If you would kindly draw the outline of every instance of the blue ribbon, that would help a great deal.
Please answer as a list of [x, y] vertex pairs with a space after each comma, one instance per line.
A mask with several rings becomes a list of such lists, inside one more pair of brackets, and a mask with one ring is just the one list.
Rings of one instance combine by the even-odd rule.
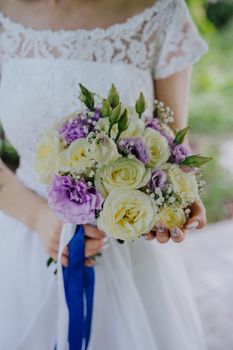
[[63, 272], [64, 284], [66, 300], [69, 312], [69, 334], [68, 338], [69, 344], [69, 350], [80, 350], [88, 348], [91, 330], [91, 324], [93, 307], [94, 291], [94, 268], [85, 267], [85, 239], [83, 226], [78, 226], [72, 239], [69, 243], [69, 263], [67, 268], [63, 268]]

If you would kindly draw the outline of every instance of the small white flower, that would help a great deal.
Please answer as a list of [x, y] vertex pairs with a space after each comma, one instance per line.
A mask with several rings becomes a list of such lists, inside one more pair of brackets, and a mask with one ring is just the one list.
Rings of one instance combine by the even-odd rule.
[[159, 189], [161, 188], [156, 188], [155, 190], [155, 194], [159, 196], [163, 195], [162, 194], [161, 190]]
[[169, 199], [169, 203], [173, 204], [176, 200], [174, 196], [171, 196]]

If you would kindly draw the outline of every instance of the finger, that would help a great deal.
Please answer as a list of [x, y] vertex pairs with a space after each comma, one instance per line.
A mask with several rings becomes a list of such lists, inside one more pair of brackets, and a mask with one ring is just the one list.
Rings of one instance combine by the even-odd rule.
[[50, 251], [54, 251], [58, 252], [59, 246], [59, 242], [50, 241], [49, 243], [48, 241], [48, 250]]
[[103, 239], [86, 239], [85, 246], [85, 256], [88, 257], [92, 255], [94, 255], [100, 252], [104, 244]]
[[68, 267], [68, 257], [63, 255], [62, 255], [61, 259], [61, 263], [64, 267]]
[[205, 216], [199, 215], [194, 215], [196, 216], [192, 216], [188, 221], [185, 227], [188, 230], [200, 229], [204, 227], [206, 224], [206, 220]]
[[144, 239], [149, 240], [147, 241], [151, 241], [155, 239], [155, 234], [157, 234], [153, 231], [152, 231], [148, 233], [144, 235], [143, 234]]
[[92, 256], [94, 256], [100, 253], [101, 252], [101, 248], [97, 248], [99, 249], [93, 249], [85, 250], [85, 257], [88, 258]]
[[90, 238], [92, 238], [99, 239], [104, 237], [105, 235], [105, 233], [97, 228], [91, 225], [87, 224], [85, 226], [84, 224], [85, 236], [86, 236]]
[[50, 257], [55, 261], [57, 261], [58, 255], [58, 251], [54, 249], [49, 249], [48, 254], [49, 252]]
[[206, 224], [206, 211], [204, 206], [202, 202], [200, 201], [196, 201], [198, 202], [193, 203], [191, 207], [191, 215], [185, 227], [188, 230], [196, 229], [200, 229], [204, 227]]
[[177, 243], [178, 243], [184, 240], [185, 236], [184, 232], [178, 228], [172, 228], [170, 231], [170, 235], [172, 240]]
[[158, 242], [163, 244], [164, 243], [168, 242], [170, 238], [169, 232], [163, 224], [158, 224], [160, 225], [156, 225], [156, 238], [158, 241]]
[[91, 258], [87, 259], [85, 261], [85, 266], [89, 267], [93, 267], [95, 264], [95, 260]]
[[68, 246], [66, 246], [63, 251], [63, 255], [68, 256], [69, 254], [69, 250]]

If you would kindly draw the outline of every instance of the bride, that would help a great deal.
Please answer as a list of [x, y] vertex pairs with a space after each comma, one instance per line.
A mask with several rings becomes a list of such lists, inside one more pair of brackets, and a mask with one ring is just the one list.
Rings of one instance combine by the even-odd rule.
[[[97, 1], [71, 0], [0, 0], [0, 61], [1, 75], [0, 98], [0, 115], [6, 134], [20, 155], [20, 166], [15, 176], [1, 161], [0, 169], [0, 350], [53, 350], [56, 343], [59, 350], [68, 349], [65, 337], [66, 321], [59, 304], [57, 280], [52, 269], [45, 267], [48, 254], [56, 260], [63, 226], [46, 204], [46, 189], [38, 182], [34, 170], [33, 150], [40, 133], [54, 124], [55, 120], [77, 108], [78, 83], [82, 83], [104, 97], [112, 83], [116, 85], [124, 103], [133, 104], [141, 89], [150, 103], [148, 113], [152, 111], [152, 102], [155, 95], [174, 110], [177, 126], [182, 129], [186, 124], [191, 67], [206, 51], [206, 45], [200, 37], [190, 17], [184, 0], [133, 0], [101, 0]], [[122, 246], [114, 241], [105, 242], [104, 233], [89, 225], [85, 225], [86, 240], [85, 245], [86, 263], [90, 266], [94, 264], [93, 256], [102, 251], [95, 267], [96, 280], [93, 321], [89, 350], [205, 350], [205, 344], [200, 323], [193, 300], [177, 243], [184, 239], [185, 232], [175, 229], [170, 232], [161, 225], [143, 239]], [[192, 206], [192, 215], [185, 229], [202, 228], [205, 224], [205, 209], [199, 200]], [[62, 252], [61, 263], [67, 267], [69, 252], [67, 246]]]

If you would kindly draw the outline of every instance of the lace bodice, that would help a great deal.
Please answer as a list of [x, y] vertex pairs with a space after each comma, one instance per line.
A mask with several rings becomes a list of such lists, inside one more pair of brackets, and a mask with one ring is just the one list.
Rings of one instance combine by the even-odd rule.
[[25, 58], [33, 57], [75, 59], [109, 63], [121, 63], [132, 64], [142, 69], [152, 69], [155, 78], [162, 78], [171, 74], [176, 70], [181, 69], [189, 63], [194, 63], [206, 49], [206, 46], [200, 38], [187, 10], [184, 0], [157, 0], [154, 5], [146, 9], [141, 13], [130, 18], [124, 23], [113, 25], [106, 29], [97, 28], [93, 30], [87, 30], [83, 29], [75, 30], [60, 30], [56, 31], [48, 30], [38, 30], [26, 27], [19, 23], [14, 22], [8, 17], [0, 13], [1, 42], [0, 53], [4, 60], [8, 60], [16, 57]]
[[[1, 75], [0, 98], [0, 115], [6, 134], [21, 156], [21, 162], [32, 168], [33, 158], [33, 149], [41, 131], [49, 127], [58, 119], [71, 112], [78, 107], [77, 100], [78, 86], [80, 82], [101, 95], [106, 95], [110, 85], [114, 82], [120, 92], [122, 101], [128, 104], [133, 104], [140, 91], [143, 90], [148, 100], [152, 102], [153, 96], [153, 79], [164, 78], [196, 62], [206, 50], [206, 45], [199, 35], [192, 21], [185, 4], [184, 0], [158, 0], [155, 4], [141, 13], [130, 18], [124, 23], [114, 25], [106, 29], [82, 30], [36, 30], [15, 22], [0, 12], [0, 55]], [[33, 174], [28, 177], [33, 180]]]

